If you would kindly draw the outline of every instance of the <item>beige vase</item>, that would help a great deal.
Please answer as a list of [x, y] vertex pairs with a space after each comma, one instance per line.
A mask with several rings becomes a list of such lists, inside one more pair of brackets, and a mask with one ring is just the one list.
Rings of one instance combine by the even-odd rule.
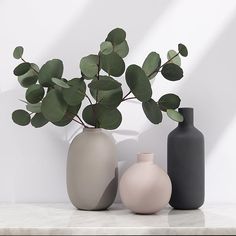
[[100, 129], [84, 129], [82, 133], [75, 137], [70, 146], [68, 155], [67, 166], [67, 188], [69, 197], [72, 203], [76, 208], [84, 210], [105, 210], [114, 202], [117, 191], [118, 180], [117, 163], [114, 139], [105, 133]]
[[167, 205], [170, 199], [171, 195], [172, 188], [170, 179], [168, 175], [159, 167], [154, 163], [154, 155], [151, 153], [142, 153], [137, 156], [137, 163], [130, 167], [123, 175], [120, 181], [119, 188], [121, 199], [125, 206], [135, 213], [142, 214], [153, 214], [157, 212]]

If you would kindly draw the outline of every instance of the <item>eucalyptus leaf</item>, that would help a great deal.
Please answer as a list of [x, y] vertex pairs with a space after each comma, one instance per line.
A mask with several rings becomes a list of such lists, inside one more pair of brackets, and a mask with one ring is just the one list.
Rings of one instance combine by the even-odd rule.
[[113, 130], [119, 127], [122, 121], [122, 116], [119, 110], [118, 109], [115, 109], [111, 110], [106, 110], [103, 112], [101, 112], [98, 118], [101, 129], [102, 128], [109, 130]]
[[125, 64], [123, 60], [118, 54], [113, 52], [114, 53], [112, 53], [108, 55], [104, 55], [102, 54], [100, 58], [101, 62], [101, 68], [110, 75], [115, 76], [113, 77], [118, 77], [122, 75], [124, 73], [125, 69]]
[[171, 109], [167, 109], [167, 113], [168, 117], [177, 122], [183, 122], [184, 118], [183, 119], [182, 113], [181, 115], [178, 111]]
[[29, 71], [31, 67], [31, 64], [27, 62], [25, 62], [20, 64], [14, 69], [13, 73], [14, 71], [14, 75], [19, 76], [23, 75]]
[[173, 94], [169, 93], [171, 94], [166, 94], [161, 97], [158, 102], [159, 106], [160, 106], [161, 110], [166, 111], [168, 109], [175, 109], [179, 107], [181, 101], [179, 97], [177, 95]]
[[129, 51], [129, 47], [127, 42], [126, 40], [124, 41], [120, 44], [114, 46], [114, 52], [118, 54], [121, 58], [124, 58], [128, 55]]
[[38, 113], [36, 114], [35, 114], [31, 120], [31, 125], [36, 128], [40, 128], [47, 124], [48, 122], [48, 120], [44, 117], [42, 113]]
[[125, 76], [127, 84], [132, 92], [136, 98], [142, 102], [148, 101], [151, 97], [152, 95], [152, 91], [150, 82], [144, 71], [139, 66], [135, 65], [131, 65], [127, 68]]
[[110, 54], [113, 50], [113, 46], [111, 42], [107, 41], [103, 42], [100, 44], [100, 50], [102, 54], [106, 55]]
[[36, 113], [41, 113], [41, 107], [42, 103], [41, 102], [39, 103], [34, 104], [28, 103], [27, 102], [26, 108], [29, 112]]
[[187, 57], [188, 56], [188, 52], [187, 47], [183, 44], [179, 43], [181, 44], [178, 44], [178, 49], [180, 53], [183, 57]]
[[63, 73], [63, 63], [61, 60], [57, 59], [52, 59], [44, 64], [39, 71], [39, 83], [44, 87], [49, 87], [54, 85], [53, 81], [52, 83], [52, 78], [61, 78]]
[[91, 89], [103, 90], [104, 91], [116, 89], [120, 87], [121, 87], [121, 83], [118, 82], [112, 78], [108, 76], [101, 76], [100, 75], [99, 80], [92, 80], [92, 82], [87, 86]]
[[59, 86], [63, 88], [70, 88], [70, 87], [66, 82], [61, 79], [56, 78], [52, 78], [52, 82]]
[[28, 88], [26, 92], [26, 96], [25, 96], [27, 101], [32, 104], [34, 104], [40, 102], [44, 96], [44, 94], [45, 92], [43, 87], [39, 84], [35, 84], [33, 85], [32, 85]]
[[102, 113], [106, 110], [102, 105], [98, 104], [93, 104], [95, 105], [89, 105], [85, 107], [82, 113], [82, 117], [83, 119], [86, 123], [95, 127], [99, 127], [98, 117], [99, 117], [101, 113]]
[[88, 77], [94, 77], [98, 72], [99, 57], [96, 55], [90, 54], [92, 55], [87, 56], [82, 58], [80, 62], [80, 68], [83, 74]]
[[112, 30], [108, 35], [106, 39], [106, 41], [108, 41], [112, 42], [113, 45], [118, 45], [122, 43], [124, 41], [125, 41], [126, 36], [126, 32], [122, 29], [120, 28], [116, 28]]
[[142, 66], [142, 68], [147, 76], [148, 76], [150, 80], [151, 79], [155, 77], [157, 73], [155, 73], [156, 70], [156, 72], [158, 71], [161, 64], [161, 59], [158, 53], [154, 52], [151, 52], [146, 58]]
[[13, 52], [13, 57], [16, 59], [20, 59], [22, 57], [24, 50], [25, 49], [21, 46], [19, 46], [15, 48]]
[[162, 122], [162, 113], [158, 104], [152, 99], [149, 99], [151, 100], [142, 103], [142, 107], [145, 114], [148, 119], [154, 124], [158, 124]]
[[183, 76], [183, 72], [182, 67], [181, 69], [178, 65], [171, 63], [169, 63], [164, 65], [161, 72], [164, 78], [168, 79], [166, 80], [175, 81], [180, 80]]
[[43, 114], [46, 119], [52, 122], [56, 122], [61, 120], [64, 116], [67, 110], [67, 105], [62, 96], [60, 92], [55, 90], [56, 89], [53, 89], [49, 91], [45, 97], [42, 102], [41, 110]]
[[20, 110], [22, 109], [18, 110], [17, 110], [12, 113], [12, 119], [17, 125], [24, 126], [28, 125], [30, 122], [30, 114], [24, 110]]
[[[168, 61], [169, 59], [171, 64], [172, 63], [173, 63], [179, 66], [181, 66], [181, 59], [178, 54], [175, 50], [169, 50], [167, 54]], [[172, 58], [174, 59], [171, 59]]]

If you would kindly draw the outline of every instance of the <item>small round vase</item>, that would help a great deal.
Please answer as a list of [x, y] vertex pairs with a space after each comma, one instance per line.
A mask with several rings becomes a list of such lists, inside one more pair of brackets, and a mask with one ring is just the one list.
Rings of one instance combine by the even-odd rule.
[[77, 209], [86, 210], [105, 210], [114, 202], [117, 192], [118, 178], [117, 163], [114, 139], [105, 133], [100, 129], [84, 129], [82, 133], [75, 137], [70, 146], [68, 154], [67, 165], [67, 189], [69, 197], [72, 203]]
[[120, 181], [119, 188], [121, 199], [125, 206], [135, 213], [142, 214], [153, 214], [157, 212], [167, 205], [170, 199], [171, 195], [172, 188], [170, 179], [168, 175], [158, 166], [154, 162], [154, 155], [151, 153], [142, 153], [138, 154], [137, 161], [134, 165], [129, 168], [123, 175]]

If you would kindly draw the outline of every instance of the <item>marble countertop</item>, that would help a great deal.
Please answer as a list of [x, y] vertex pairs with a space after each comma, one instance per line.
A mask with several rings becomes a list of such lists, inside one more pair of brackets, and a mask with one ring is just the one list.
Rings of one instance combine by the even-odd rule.
[[159, 234], [192, 235], [210, 235], [214, 234], [223, 235], [236, 234], [236, 205], [219, 205], [205, 206], [198, 210], [190, 211], [183, 211], [173, 210], [170, 208], [166, 208], [155, 215], [137, 215], [133, 214], [128, 210], [124, 208], [121, 204], [114, 204], [109, 210], [97, 212], [79, 211], [69, 204], [0, 204], [0, 235], [84, 235], [88, 234], [105, 235], [109, 234], [124, 235], [133, 234], [146, 235]]

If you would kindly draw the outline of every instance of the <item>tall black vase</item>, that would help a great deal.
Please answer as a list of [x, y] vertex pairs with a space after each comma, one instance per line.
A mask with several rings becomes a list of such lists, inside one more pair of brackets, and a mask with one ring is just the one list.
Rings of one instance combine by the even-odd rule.
[[204, 201], [205, 189], [205, 171], [204, 148], [204, 136], [199, 130], [194, 127], [193, 120], [193, 108], [179, 108], [179, 112], [183, 115], [184, 121], [178, 124], [178, 127], [171, 132], [168, 137], [168, 173], [170, 177], [172, 184], [172, 194], [170, 204], [173, 208], [178, 209], [196, 209], [203, 205]]

